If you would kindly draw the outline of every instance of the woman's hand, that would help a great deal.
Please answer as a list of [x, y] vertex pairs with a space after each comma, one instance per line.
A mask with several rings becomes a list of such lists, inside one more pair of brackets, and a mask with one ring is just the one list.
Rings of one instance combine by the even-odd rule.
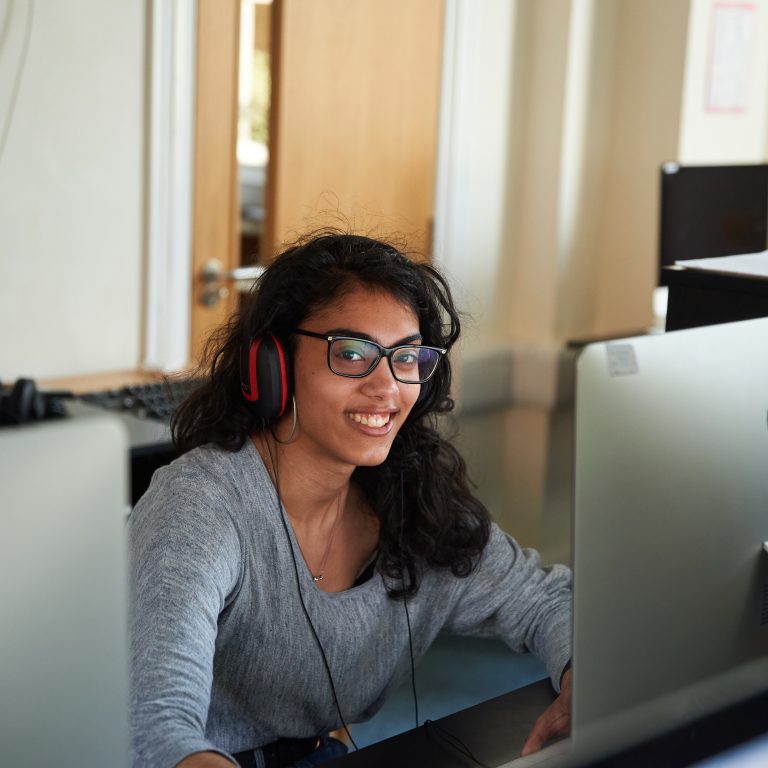
[[541, 749], [551, 739], [568, 735], [571, 723], [571, 671], [569, 668], [563, 675], [561, 681], [561, 691], [558, 697], [542, 714], [537, 720], [523, 747], [522, 756], [528, 755]]

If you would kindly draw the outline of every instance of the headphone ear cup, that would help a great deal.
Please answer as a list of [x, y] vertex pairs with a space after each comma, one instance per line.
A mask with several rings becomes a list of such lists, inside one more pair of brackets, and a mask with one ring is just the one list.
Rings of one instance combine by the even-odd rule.
[[45, 401], [43, 396], [37, 389], [35, 383], [32, 379], [19, 378], [16, 382], [6, 402], [5, 414], [11, 423], [18, 424], [23, 424], [29, 421], [42, 420], [45, 416]]
[[266, 335], [252, 340], [241, 348], [240, 373], [242, 394], [250, 404], [253, 414], [262, 418], [277, 418], [285, 412], [292, 393], [292, 381], [290, 365], [290, 356], [286, 348], [279, 339], [273, 335]]
[[8, 424], [9, 422], [8, 410], [10, 399], [10, 390], [5, 385], [0, 383], [0, 425]]

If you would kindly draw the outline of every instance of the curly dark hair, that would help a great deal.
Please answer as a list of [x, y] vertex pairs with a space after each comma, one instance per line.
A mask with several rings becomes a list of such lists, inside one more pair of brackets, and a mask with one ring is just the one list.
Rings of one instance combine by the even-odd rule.
[[[175, 446], [182, 452], [210, 442], [232, 451], [239, 450], [251, 434], [273, 429], [274, 421], [256, 416], [241, 393], [240, 354], [243, 345], [270, 332], [291, 350], [293, 332], [312, 311], [340, 298], [358, 286], [383, 290], [408, 306], [416, 313], [424, 344], [450, 349], [460, 334], [460, 320], [447, 282], [433, 265], [408, 258], [390, 243], [364, 236], [325, 230], [308, 235], [286, 249], [264, 272], [231, 320], [210, 336], [201, 365], [205, 382], [184, 402], [171, 421]], [[402, 586], [388, 586], [391, 597], [415, 595], [422, 567], [445, 568], [461, 578], [471, 574], [490, 535], [490, 514], [471, 492], [465, 463], [455, 447], [438, 432], [438, 418], [454, 409], [450, 395], [451, 369], [447, 355], [426, 384], [396, 437], [386, 460], [378, 466], [356, 468], [352, 477], [380, 522], [377, 568]]]

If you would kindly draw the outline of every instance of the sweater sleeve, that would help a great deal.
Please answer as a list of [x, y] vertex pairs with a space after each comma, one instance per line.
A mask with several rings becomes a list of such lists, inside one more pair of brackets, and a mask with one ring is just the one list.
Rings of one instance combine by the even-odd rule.
[[238, 582], [241, 556], [238, 536], [213, 483], [207, 485], [196, 475], [165, 467], [156, 474], [148, 492], [139, 502], [129, 518], [130, 574], [131, 725], [135, 768], [175, 766], [183, 758], [195, 752], [214, 751], [229, 757], [205, 738], [205, 727], [210, 699], [218, 617]]
[[533, 652], [544, 661], [555, 689], [559, 691], [560, 679], [571, 656], [572, 608], [571, 570], [561, 565], [542, 568], [537, 551], [521, 548], [515, 540], [493, 525], [490, 540], [475, 571], [463, 583], [461, 596], [446, 626], [448, 630], [456, 633], [500, 637], [516, 652]]

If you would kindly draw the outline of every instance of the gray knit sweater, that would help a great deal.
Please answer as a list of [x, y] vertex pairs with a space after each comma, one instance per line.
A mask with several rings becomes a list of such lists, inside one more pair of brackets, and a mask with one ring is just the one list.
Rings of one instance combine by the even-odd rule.
[[[341, 725], [321, 655], [300, 604], [290, 546], [296, 552], [301, 592], [328, 660], [341, 709], [347, 724], [369, 719], [410, 671], [407, 623], [402, 601], [389, 599], [380, 573], [342, 593], [325, 593], [315, 586], [292, 533], [287, 539], [273, 486], [254, 444], [249, 441], [235, 454], [208, 445], [190, 452], [158, 472], [130, 517], [131, 574], [132, 730], [135, 766], [171, 767], [193, 752], [208, 750], [229, 754], [263, 745], [282, 737], [306, 737], [324, 733]], [[425, 572], [417, 595], [408, 602], [415, 660], [422, 656], [440, 631], [502, 637], [515, 651], [532, 651], [544, 660], [556, 686], [570, 656], [571, 574], [561, 566], [542, 570], [535, 552], [523, 550], [495, 526], [478, 568], [467, 578], [456, 578], [445, 570]]]

